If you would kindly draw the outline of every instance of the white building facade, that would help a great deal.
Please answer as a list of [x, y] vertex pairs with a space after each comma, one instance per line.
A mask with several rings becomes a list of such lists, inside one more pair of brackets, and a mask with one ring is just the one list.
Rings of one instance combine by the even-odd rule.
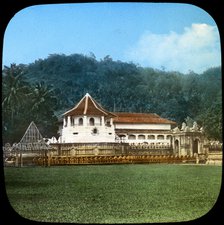
[[115, 133], [119, 136], [121, 142], [127, 143], [135, 145], [141, 144], [150, 145], [163, 145], [170, 146], [172, 143], [171, 138], [172, 140], [171, 130], [173, 125], [175, 125], [175, 122], [160, 117], [156, 114], [148, 113], [114, 113], [118, 116], [114, 118]]
[[162, 118], [156, 114], [152, 113], [111, 113], [104, 109], [87, 93], [79, 102], [76, 106], [63, 114], [63, 122], [59, 130], [60, 136], [59, 143], [102, 143], [104, 142], [109, 143], [122, 142], [132, 144], [169, 145], [171, 144], [171, 133], [172, 125], [175, 125], [175, 122]]

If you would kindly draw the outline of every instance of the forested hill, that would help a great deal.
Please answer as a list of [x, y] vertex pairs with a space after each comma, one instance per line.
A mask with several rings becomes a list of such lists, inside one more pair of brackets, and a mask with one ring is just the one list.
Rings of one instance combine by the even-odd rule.
[[[190, 118], [197, 121], [199, 125], [203, 125], [211, 137], [221, 139], [222, 115], [222, 110], [221, 67], [211, 68], [201, 74], [197, 74], [191, 71], [187, 74], [182, 74], [178, 72], [169, 72], [162, 70], [158, 70], [151, 68], [143, 68], [135, 64], [112, 60], [108, 55], [103, 59], [97, 61], [93, 54], [86, 56], [79, 54], [68, 55], [70, 56], [54, 54], [45, 59], [40, 59], [31, 64], [18, 66], [22, 72], [24, 78], [29, 84], [34, 85], [38, 83], [50, 87], [54, 91], [50, 93], [55, 96], [54, 109], [54, 114], [59, 115], [76, 104], [87, 92], [101, 104], [106, 109], [110, 111], [141, 112], [145, 112], [156, 113], [163, 117], [173, 120], [180, 124], [185, 120]], [[3, 71], [7, 75], [7, 67]]]

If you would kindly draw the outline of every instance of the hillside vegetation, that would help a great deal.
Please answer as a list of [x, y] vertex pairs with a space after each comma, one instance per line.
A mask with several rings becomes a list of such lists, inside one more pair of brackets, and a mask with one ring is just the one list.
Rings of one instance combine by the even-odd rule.
[[109, 56], [97, 61], [93, 53], [89, 55], [73, 54], [68, 56], [64, 55], [52, 54], [48, 58], [37, 60], [33, 63], [26, 65], [22, 64], [18, 65], [13, 64], [9, 67], [4, 67], [3, 72], [3, 93], [2, 97], [3, 115], [3, 138], [4, 142], [18, 142], [27, 127], [32, 120], [37, 124], [44, 136], [57, 136], [57, 119], [64, 112], [75, 105], [87, 92], [106, 109], [110, 111], [131, 112], [145, 112], [156, 113], [165, 118], [173, 120], [180, 124], [184, 121], [191, 123], [195, 120], [201, 126], [203, 126], [209, 138], [219, 140], [222, 138], [222, 102], [221, 67], [210, 68], [201, 74], [197, 74], [190, 70], [188, 74], [183, 74], [176, 71], [167, 71], [141, 67], [132, 63], [115, 61]]

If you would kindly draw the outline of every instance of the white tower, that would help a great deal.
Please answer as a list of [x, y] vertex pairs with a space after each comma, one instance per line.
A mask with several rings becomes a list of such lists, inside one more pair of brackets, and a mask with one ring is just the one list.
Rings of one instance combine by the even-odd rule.
[[75, 107], [68, 111], [63, 114], [62, 140], [62, 143], [78, 143], [111, 142], [115, 142], [115, 131], [113, 123], [113, 118], [117, 116], [109, 112], [104, 109], [87, 93], [79, 102]]

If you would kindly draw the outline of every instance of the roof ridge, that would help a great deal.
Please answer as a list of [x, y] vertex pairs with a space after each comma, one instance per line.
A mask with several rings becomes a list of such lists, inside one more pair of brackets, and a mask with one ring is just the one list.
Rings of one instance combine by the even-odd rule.
[[[104, 111], [98, 107], [98, 104], [97, 106], [95, 101], [91, 96], [91, 99], [95, 107], [102, 112], [107, 115], [109, 114], [104, 110]], [[100, 105], [100, 107], [101, 107], [101, 106]]]
[[84, 95], [81, 100], [71, 109], [69, 110], [62, 114], [64, 115], [76, 109], [81, 103], [85, 97]]
[[106, 116], [112, 117], [116, 117], [116, 115], [112, 113], [107, 110], [104, 109], [95, 99], [91, 97], [89, 93], [86, 93], [86, 94], [73, 108], [65, 112], [63, 115], [64, 116], [72, 114], [74, 110], [75, 111], [78, 110], [81, 116], [81, 114], [85, 115], [89, 114], [89, 111], [94, 110], [95, 110], [95, 113]]
[[84, 111], [83, 113], [85, 116], [88, 109], [88, 102], [89, 94], [88, 93], [83, 97], [86, 97], [85, 102]]

